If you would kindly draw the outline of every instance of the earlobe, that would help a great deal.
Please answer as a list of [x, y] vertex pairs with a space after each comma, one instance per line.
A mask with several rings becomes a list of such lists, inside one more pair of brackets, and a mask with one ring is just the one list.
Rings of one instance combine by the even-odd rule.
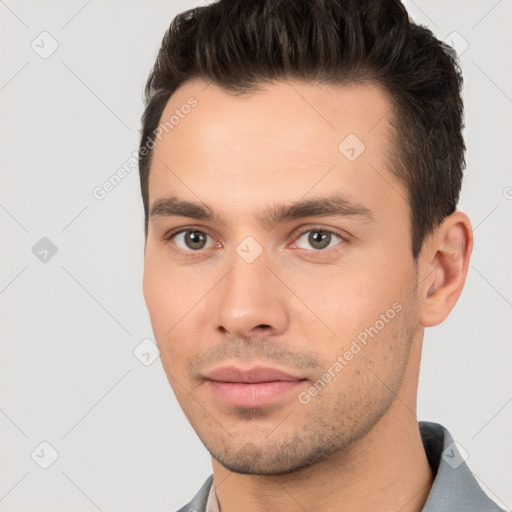
[[420, 277], [423, 281], [419, 283], [420, 299], [420, 322], [423, 327], [428, 327], [440, 324], [449, 314], [455, 305], [462, 291], [466, 278], [473, 245], [473, 238], [470, 220], [464, 213], [457, 211], [444, 220], [442, 224], [430, 238], [419, 257]]

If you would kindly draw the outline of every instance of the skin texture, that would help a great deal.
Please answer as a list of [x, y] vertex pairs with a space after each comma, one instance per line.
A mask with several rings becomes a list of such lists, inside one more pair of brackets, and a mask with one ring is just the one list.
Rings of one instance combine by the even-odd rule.
[[[420, 510], [433, 483], [416, 422], [416, 393], [424, 328], [442, 322], [456, 303], [465, 281], [472, 245], [471, 225], [466, 215], [455, 211], [426, 241], [417, 263], [412, 259], [409, 214], [406, 190], [389, 169], [391, 103], [377, 84], [334, 86], [280, 81], [247, 96], [232, 95], [215, 86], [196, 79], [182, 85], [172, 96], [161, 118], [165, 121], [192, 96], [198, 105], [155, 144], [149, 183], [150, 206], [169, 196], [206, 206], [220, 218], [208, 220], [173, 215], [150, 216], [145, 252], [144, 294], [164, 369], [184, 413], [212, 456], [216, 493], [223, 512], [238, 510], [339, 510], [340, 503], [353, 510]], [[208, 371], [228, 364], [246, 369], [261, 365], [278, 368], [304, 380], [294, 390], [261, 407], [235, 407], [220, 400], [204, 376]], [[276, 205], [287, 205], [338, 195], [370, 211], [370, 215], [314, 215], [268, 223], [262, 222], [263, 214]], [[337, 147], [350, 134], [355, 134], [366, 149], [352, 162]], [[167, 235], [184, 228], [208, 235], [204, 249], [189, 248], [183, 233], [166, 240]], [[361, 332], [378, 324], [377, 333], [351, 357], [346, 355]], [[326, 248], [314, 248], [309, 234], [333, 232]], [[304, 395], [331, 368], [331, 379], [305, 403]], [[332, 368], [340, 355], [345, 362], [339, 372]], [[250, 263], [241, 256], [261, 254]]]

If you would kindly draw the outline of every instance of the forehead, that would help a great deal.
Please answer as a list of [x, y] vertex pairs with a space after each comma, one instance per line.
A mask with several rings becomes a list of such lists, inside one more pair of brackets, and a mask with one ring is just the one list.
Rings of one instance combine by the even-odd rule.
[[200, 80], [193, 80], [184, 84], [172, 95], [161, 116], [160, 125], [163, 129], [154, 149], [149, 184], [150, 203], [166, 194], [178, 194], [192, 200], [211, 198], [212, 206], [229, 205], [247, 209], [257, 198], [266, 203], [273, 202], [277, 196], [282, 201], [294, 201], [314, 190], [315, 194], [335, 189], [354, 199], [385, 202], [402, 201], [405, 196], [402, 185], [389, 170], [389, 152], [392, 146], [390, 124], [391, 104], [385, 92], [375, 84], [356, 84], [341, 86], [299, 82], [279, 82], [262, 86], [263, 90], [243, 95], [230, 94], [217, 86]]

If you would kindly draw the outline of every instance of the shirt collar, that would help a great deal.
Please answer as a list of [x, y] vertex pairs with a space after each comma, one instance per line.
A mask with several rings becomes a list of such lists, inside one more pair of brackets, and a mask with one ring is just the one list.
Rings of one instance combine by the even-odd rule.
[[218, 500], [215, 491], [215, 487], [212, 483], [210, 490], [207, 501], [206, 505], [205, 512], [220, 512], [220, 508]]

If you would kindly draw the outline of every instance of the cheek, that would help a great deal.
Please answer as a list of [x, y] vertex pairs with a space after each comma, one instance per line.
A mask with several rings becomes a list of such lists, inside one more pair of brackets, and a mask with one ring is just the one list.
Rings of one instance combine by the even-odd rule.
[[193, 306], [202, 292], [199, 279], [190, 270], [190, 265], [172, 265], [164, 250], [149, 246], [145, 255], [143, 286], [144, 296], [153, 324], [159, 334], [165, 333], [174, 328]]
[[405, 262], [399, 266], [395, 262], [385, 263], [385, 258], [374, 257], [365, 259], [361, 258], [346, 265], [318, 267], [292, 273], [288, 276], [290, 287], [301, 301], [297, 301], [297, 305], [291, 318], [295, 318], [298, 335], [315, 346], [325, 366], [329, 367], [336, 361], [338, 356], [346, 354], [344, 364], [350, 362], [353, 371], [364, 363], [366, 356], [385, 365], [393, 358], [393, 350], [401, 350], [398, 346], [402, 341], [402, 333], [406, 315], [413, 297], [410, 292], [414, 286], [414, 267]]
[[182, 270], [170, 267], [160, 255], [155, 255], [149, 250], [145, 256], [145, 261], [143, 283], [143, 289], [144, 297], [149, 314], [156, 342], [161, 353], [161, 358], [166, 368], [176, 361], [185, 357], [184, 349], [186, 344], [175, 342], [178, 340], [180, 331], [187, 322], [187, 315], [193, 307], [194, 300], [192, 291], [194, 288], [189, 286]]
[[[330, 267], [314, 269], [294, 273], [286, 280], [303, 306], [297, 309], [296, 315], [304, 317], [305, 310], [311, 311], [306, 316], [311, 319], [311, 312], [316, 317], [316, 321], [330, 327], [336, 336], [349, 334], [351, 328], [366, 327], [369, 322], [372, 324], [396, 302], [401, 303], [406, 300], [413, 283], [404, 271], [396, 272], [385, 271], [382, 267], [378, 269], [361, 266], [357, 268], [338, 268]], [[298, 315], [300, 309], [302, 315]]]

